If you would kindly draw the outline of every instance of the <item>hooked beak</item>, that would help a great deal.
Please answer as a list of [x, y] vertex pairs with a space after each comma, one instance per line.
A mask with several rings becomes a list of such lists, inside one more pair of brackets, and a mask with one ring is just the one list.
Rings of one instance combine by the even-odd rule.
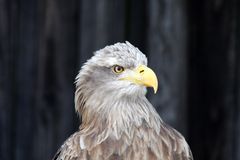
[[123, 78], [120, 79], [125, 80], [127, 80], [136, 84], [141, 85], [148, 87], [152, 87], [154, 91], [155, 95], [156, 94], [158, 87], [158, 80], [156, 75], [153, 70], [148, 67], [144, 65], [141, 65], [137, 67], [133, 72], [134, 73]]

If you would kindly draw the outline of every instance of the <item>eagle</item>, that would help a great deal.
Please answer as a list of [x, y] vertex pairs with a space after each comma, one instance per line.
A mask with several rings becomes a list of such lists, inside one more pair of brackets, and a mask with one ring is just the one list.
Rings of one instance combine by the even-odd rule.
[[152, 87], [156, 94], [158, 87], [158, 82], [157, 77], [153, 70], [147, 67], [147, 57], [138, 49], [127, 41], [124, 43], [117, 43], [106, 47], [95, 52], [93, 56], [84, 64], [76, 78], [75, 105], [75, 110], [80, 114], [82, 121], [78, 131], [71, 135], [64, 143], [57, 152], [53, 159], [56, 160], [194, 160], [191, 151], [184, 137], [177, 131], [162, 121], [155, 109], [146, 97], [147, 87]]

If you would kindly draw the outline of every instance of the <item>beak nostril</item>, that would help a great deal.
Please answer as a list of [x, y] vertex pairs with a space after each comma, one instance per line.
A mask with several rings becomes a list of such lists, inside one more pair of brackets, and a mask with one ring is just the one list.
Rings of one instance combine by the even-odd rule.
[[145, 70], [141, 70], [140, 73], [143, 73], [144, 71]]

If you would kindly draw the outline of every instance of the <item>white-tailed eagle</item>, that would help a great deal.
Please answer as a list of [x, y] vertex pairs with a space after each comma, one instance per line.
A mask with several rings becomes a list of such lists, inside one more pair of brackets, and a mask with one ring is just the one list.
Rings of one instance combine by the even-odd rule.
[[192, 160], [193, 158], [190, 149], [183, 136], [173, 128], [164, 123], [154, 108], [145, 96], [146, 92], [146, 87], [153, 87], [155, 93], [158, 87], [158, 83], [156, 75], [151, 69], [147, 67], [147, 59], [141, 51], [128, 42], [124, 43], [118, 43], [104, 48], [95, 52], [94, 56], [83, 65], [76, 79], [75, 106], [76, 111], [81, 115], [82, 121], [79, 130], [68, 138], [55, 155], [54, 160]]

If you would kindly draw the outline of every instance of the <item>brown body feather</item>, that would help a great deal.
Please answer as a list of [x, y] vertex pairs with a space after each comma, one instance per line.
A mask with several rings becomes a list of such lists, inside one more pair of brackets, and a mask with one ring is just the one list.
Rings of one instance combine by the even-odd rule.
[[[81, 131], [77, 132], [70, 137], [66, 141], [55, 156], [54, 160], [193, 160], [191, 152], [184, 138], [177, 131], [163, 123], [160, 129], [160, 133], [158, 134], [145, 123], [138, 127], [134, 127], [133, 139], [130, 140], [127, 136], [123, 134], [118, 140], [113, 138], [109, 137], [99, 144], [95, 146], [90, 149], [81, 149], [80, 144]], [[90, 139], [88, 143], [93, 143]]]

